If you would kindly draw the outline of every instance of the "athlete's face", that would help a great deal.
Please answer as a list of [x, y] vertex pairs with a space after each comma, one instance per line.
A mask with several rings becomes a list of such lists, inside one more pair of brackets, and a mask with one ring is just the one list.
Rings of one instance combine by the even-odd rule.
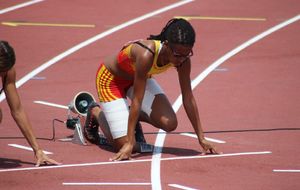
[[178, 44], [175, 44], [169, 43], [168, 46], [170, 50], [171, 54], [171, 62], [175, 65], [173, 66], [178, 66], [185, 62], [188, 59], [192, 56], [193, 56], [193, 52], [192, 48], [194, 47], [190, 46], [186, 46]]

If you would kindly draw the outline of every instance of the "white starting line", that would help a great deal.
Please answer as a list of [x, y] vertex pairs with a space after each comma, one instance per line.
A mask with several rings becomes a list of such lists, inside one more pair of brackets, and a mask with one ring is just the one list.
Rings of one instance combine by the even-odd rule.
[[86, 182], [81, 183], [75, 182], [66, 182], [62, 183], [63, 185], [68, 186], [148, 186], [152, 184], [148, 182], [144, 183], [127, 183], [129, 182], [124, 183], [108, 182], [90, 182], [86, 183]]
[[[149, 186], [152, 184], [149, 182], [139, 183], [121, 182], [63, 182], [62, 185], [67, 186]], [[178, 189], [187, 190], [197, 190], [199, 189], [192, 188], [185, 186], [177, 184], [168, 184], [168, 186], [173, 187]]]
[[[30, 147], [25, 146], [16, 144], [8, 144], [8, 146], [9, 146], [21, 149], [26, 150], [32, 151], [34, 150]], [[44, 150], [42, 151], [46, 154], [54, 154], [52, 152], [44, 151]]]
[[[2, 172], [25, 171], [36, 170], [41, 170], [54, 169], [61, 168], [80, 167], [84, 167], [100, 165], [109, 165], [126, 164], [133, 163], [150, 162], [153, 160], [151, 159], [140, 159], [142, 160], [137, 160], [117, 161], [100, 162], [90, 163], [71, 164], [61, 165], [52, 166], [34, 167], [20, 168], [8, 169], [4, 169], [0, 170], [0, 174]], [[182, 160], [193, 159], [215, 158], [228, 157], [240, 156], [253, 155], [259, 155], [270, 154], [273, 152], [269, 151], [263, 151], [259, 152], [245, 152], [237, 153], [217, 154], [206, 155], [190, 156], [172, 157], [164, 158], [160, 158], [160, 161]]]
[[277, 172], [288, 173], [300, 173], [300, 170], [290, 169], [274, 169], [273, 172]]

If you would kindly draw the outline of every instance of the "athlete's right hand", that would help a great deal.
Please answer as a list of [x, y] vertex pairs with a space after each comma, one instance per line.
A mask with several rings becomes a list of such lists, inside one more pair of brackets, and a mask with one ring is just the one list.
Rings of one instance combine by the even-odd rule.
[[37, 150], [35, 154], [37, 161], [35, 166], [38, 167], [42, 164], [49, 164], [60, 165], [62, 164], [50, 158], [40, 149], [38, 150]]
[[109, 160], [114, 161], [129, 160], [131, 160], [131, 155], [133, 148], [133, 144], [132, 144], [128, 142], [126, 143], [125, 143], [119, 151], [114, 157]]

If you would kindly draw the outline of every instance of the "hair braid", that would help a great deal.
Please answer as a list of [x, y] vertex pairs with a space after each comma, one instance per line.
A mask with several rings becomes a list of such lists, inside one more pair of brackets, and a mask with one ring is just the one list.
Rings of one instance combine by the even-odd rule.
[[162, 41], [162, 42], [167, 40], [172, 43], [177, 44], [188, 45], [193, 46], [195, 42], [195, 32], [192, 26], [187, 20], [180, 18], [176, 18], [169, 20], [166, 25], [162, 30], [160, 34], [156, 35], [152, 35], [147, 39], [154, 40], [158, 40]]

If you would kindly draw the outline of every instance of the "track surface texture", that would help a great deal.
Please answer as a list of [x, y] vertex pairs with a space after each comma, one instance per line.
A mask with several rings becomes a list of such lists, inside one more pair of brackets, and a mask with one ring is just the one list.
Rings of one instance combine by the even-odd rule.
[[[50, 157], [64, 164], [60, 166], [46, 166], [34, 168], [35, 160], [31, 151], [9, 146], [9, 144], [28, 146], [10, 115], [7, 103], [2, 94], [0, 102], [4, 117], [0, 127], [0, 189], [18, 190], [22, 189], [41, 190], [66, 190], [70, 189], [83, 190], [103, 189], [112, 190], [159, 189], [238, 190], [262, 189], [267, 190], [300, 190], [300, 140], [300, 73], [300, 27], [299, 23], [300, 5], [299, 0], [268, 0], [254, 1], [244, 0], [210, 1], [142, 0], [114, 1], [84, 0], [61, 1], [57, 0], [31, 1], [15, 0], [0, 2], [0, 39], [9, 41], [15, 49], [17, 57], [16, 67], [19, 93], [32, 124], [39, 143], [45, 150], [52, 153]], [[223, 141], [214, 143], [222, 155], [201, 156], [201, 148], [193, 134], [193, 129], [178, 99], [180, 91], [175, 68], [156, 77], [176, 110], [179, 124], [175, 132], [166, 134], [142, 122], [147, 141], [156, 146], [154, 154], [137, 154], [132, 161], [112, 162], [108, 161], [115, 153], [108, 148], [89, 144], [85, 146], [58, 140], [72, 136], [74, 131], [67, 129], [63, 123], [55, 122], [55, 141], [51, 140], [52, 136], [53, 119], [67, 120], [67, 109], [35, 103], [41, 101], [67, 106], [79, 91], [90, 91], [96, 98], [95, 77], [98, 66], [105, 58], [118, 52], [122, 45], [130, 40], [145, 38], [150, 34], [159, 33], [167, 21], [176, 16], [186, 16], [195, 28], [197, 35], [192, 62], [192, 74], [194, 91], [206, 137]], [[17, 22], [17, 26], [10, 25]]]

